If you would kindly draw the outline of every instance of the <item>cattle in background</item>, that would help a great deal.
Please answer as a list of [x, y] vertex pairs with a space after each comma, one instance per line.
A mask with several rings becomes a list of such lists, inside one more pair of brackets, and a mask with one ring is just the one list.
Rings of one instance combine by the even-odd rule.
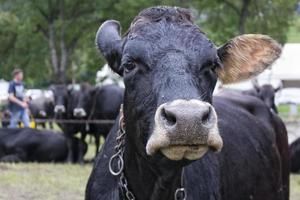
[[[184, 8], [156, 7], [143, 10], [134, 20], [123, 39], [120, 35], [120, 26], [117, 21], [111, 20], [104, 22], [99, 29], [96, 38], [97, 45], [113, 70], [123, 76], [125, 84], [124, 105], [120, 126], [117, 121], [97, 158], [86, 189], [86, 200], [117, 199], [125, 199], [129, 195], [142, 200], [159, 199], [170, 200], [178, 197], [184, 186], [186, 193], [186, 199], [217, 200], [239, 200], [243, 199], [262, 200], [288, 200], [288, 185], [284, 184], [281, 158], [276, 141], [277, 122], [269, 108], [257, 98], [252, 98], [247, 107], [259, 108], [269, 118], [262, 120], [240, 104], [236, 104], [229, 98], [218, 96], [213, 98], [212, 94], [218, 77], [225, 84], [248, 79], [262, 71], [279, 57], [281, 50], [280, 45], [269, 37], [262, 35], [240, 35], [218, 49], [193, 22], [190, 13]], [[126, 135], [119, 133], [123, 129]], [[212, 151], [221, 151], [218, 155]]]
[[[65, 85], [54, 85], [50, 88], [53, 92], [54, 98], [54, 118], [60, 120], [72, 120], [73, 118], [73, 109], [74, 93], [76, 93], [76, 89], [69, 87]], [[58, 124], [66, 136], [67, 140], [68, 150], [68, 156], [67, 160], [72, 163], [73, 153], [74, 155], [73, 149], [74, 149], [72, 141], [74, 140], [75, 136], [77, 133], [81, 133], [83, 135], [80, 136], [82, 141], [83, 141], [81, 136], [86, 134], [85, 132], [86, 130], [84, 124], [72, 123], [67, 123], [59, 122]], [[84, 146], [79, 146], [79, 157], [78, 161], [79, 163], [83, 163], [84, 162], [83, 158], [84, 152]]]
[[251, 95], [261, 99], [266, 105], [276, 113], [278, 113], [277, 108], [275, 104], [275, 94], [281, 89], [280, 87], [276, 88], [275, 88], [270, 84], [265, 84], [261, 86], [257, 85], [259, 84], [254, 84], [254, 89], [245, 91], [243, 91], [244, 94]]
[[294, 173], [300, 173], [300, 138], [297, 139], [297, 140], [293, 142], [290, 146], [290, 156], [291, 166], [290, 171]]
[[[95, 88], [85, 83], [80, 85], [80, 89], [67, 88], [67, 86], [59, 85], [53, 87], [55, 105], [54, 108], [56, 119], [95, 120], [115, 120], [118, 114], [123, 97], [124, 90], [120, 87], [116, 85], [107, 85], [100, 87]], [[78, 133], [81, 133], [80, 139], [84, 141], [87, 134], [94, 135], [95, 139], [96, 147], [96, 155], [99, 148], [99, 138], [101, 134], [106, 137], [113, 124], [79, 123], [59, 123], [59, 125], [70, 140]], [[79, 159], [82, 164], [83, 162], [83, 156]], [[70, 153], [69, 157], [72, 158], [72, 151], [69, 151]], [[70, 142], [69, 148], [72, 149], [72, 145]]]
[[[20, 129], [14, 128], [2, 128], [0, 131], [0, 162], [63, 162], [67, 160], [68, 151], [66, 137], [62, 134], [46, 130], [39, 130], [27, 128]], [[73, 139], [74, 154], [72, 159], [73, 163], [78, 161], [78, 146], [81, 145], [85, 146], [85, 153], [87, 150], [87, 144], [79, 144], [82, 142], [77, 139]]]
[[[43, 119], [41, 120], [53, 119], [54, 115], [54, 103], [52, 99], [42, 96], [37, 98], [36, 98], [29, 101], [29, 108], [31, 116], [35, 119]], [[37, 125], [41, 125], [44, 128], [46, 128], [46, 123], [44, 122], [39, 122], [35, 124]], [[49, 122], [50, 128], [53, 129], [53, 126], [52, 122]]]
[[[106, 85], [99, 87], [92, 87], [88, 84], [84, 83], [86, 84], [81, 84], [80, 90], [73, 94], [73, 101], [72, 105], [73, 113], [73, 117], [78, 119], [89, 120], [115, 120], [119, 112], [120, 106], [123, 100], [124, 89], [114, 84]], [[96, 156], [99, 149], [99, 140], [100, 134], [106, 138], [113, 124], [88, 123], [83, 125], [88, 129], [87, 132], [92, 134], [95, 136], [96, 150]], [[85, 140], [85, 134], [82, 139]]]

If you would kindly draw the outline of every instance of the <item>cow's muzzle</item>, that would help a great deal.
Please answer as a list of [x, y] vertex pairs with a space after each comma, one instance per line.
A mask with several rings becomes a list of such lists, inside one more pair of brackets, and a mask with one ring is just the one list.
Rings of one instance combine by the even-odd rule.
[[40, 111], [39, 112], [39, 116], [43, 117], [47, 117], [47, 115], [46, 111], [42, 110]]
[[54, 109], [54, 112], [57, 113], [65, 113], [66, 111], [65, 106], [63, 105], [56, 105]]
[[75, 108], [73, 111], [73, 115], [76, 117], [86, 117], [87, 115], [86, 111], [82, 108]]
[[149, 139], [146, 146], [147, 155], [152, 155], [159, 151], [160, 151], [168, 158], [172, 160], [177, 160], [186, 159], [193, 160], [201, 158], [209, 149], [213, 149], [215, 151], [220, 151], [223, 145], [222, 137], [220, 137], [217, 125], [217, 116], [215, 111], [211, 104], [198, 100], [176, 100], [159, 106], [155, 114], [155, 125], [154, 130]]

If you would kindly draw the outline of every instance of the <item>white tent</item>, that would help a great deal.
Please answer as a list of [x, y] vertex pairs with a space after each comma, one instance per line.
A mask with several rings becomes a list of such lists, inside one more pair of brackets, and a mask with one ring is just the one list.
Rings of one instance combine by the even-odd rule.
[[289, 44], [285, 44], [282, 50], [282, 54], [278, 60], [272, 65], [271, 76], [273, 79], [290, 80], [296, 80], [300, 81], [300, 63], [299, 59], [300, 55], [300, 43], [287, 43]]

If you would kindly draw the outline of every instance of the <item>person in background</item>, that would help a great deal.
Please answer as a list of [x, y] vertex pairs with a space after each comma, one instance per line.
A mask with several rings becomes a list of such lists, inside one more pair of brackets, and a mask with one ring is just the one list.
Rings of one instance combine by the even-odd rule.
[[10, 124], [9, 128], [16, 128], [18, 125], [18, 121], [22, 121], [24, 125], [24, 127], [29, 127], [30, 123], [29, 117], [27, 112], [28, 104], [24, 97], [25, 89], [23, 82], [23, 71], [20, 69], [14, 69], [12, 73], [13, 79], [14, 80], [10, 81], [8, 91], [9, 95], [8, 100], [9, 98], [9, 109], [11, 113]]

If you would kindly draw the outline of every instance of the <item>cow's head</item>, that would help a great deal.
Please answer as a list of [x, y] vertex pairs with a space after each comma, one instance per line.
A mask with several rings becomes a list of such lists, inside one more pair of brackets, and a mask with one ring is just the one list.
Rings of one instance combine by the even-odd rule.
[[261, 99], [268, 107], [272, 109], [276, 112], [277, 112], [277, 110], [275, 104], [275, 96], [276, 92], [277, 92], [282, 88], [280, 87], [274, 88], [273, 86], [269, 84], [265, 84], [261, 86], [260, 86], [256, 84], [255, 83], [254, 87], [257, 97]]
[[280, 55], [281, 49], [279, 44], [269, 37], [264, 35], [240, 35], [219, 48], [214, 45], [192, 20], [188, 10], [179, 8], [163, 7], [154, 7], [142, 11], [134, 20], [124, 37], [120, 37], [120, 25], [117, 21], [109, 20], [103, 23], [97, 32], [96, 41], [98, 47], [113, 70], [124, 77], [125, 87], [124, 108], [125, 122], [130, 144], [138, 149], [139, 155], [149, 159], [153, 158], [176, 160], [192, 160], [199, 159], [210, 149], [217, 151], [221, 150], [223, 142], [219, 134], [217, 123], [218, 119], [212, 103], [212, 94], [218, 78], [224, 83], [231, 83], [250, 78], [261, 72], [275, 60]]
[[50, 88], [52, 90], [54, 98], [54, 113], [57, 114], [62, 114], [66, 113], [68, 94], [68, 89], [66, 85], [55, 85]]
[[72, 101], [74, 105], [72, 105], [73, 112], [73, 116], [77, 118], [84, 118], [88, 117], [89, 114], [93, 103], [92, 100], [93, 95], [94, 91], [92, 87], [88, 84], [87, 83], [83, 83], [80, 87], [80, 90], [72, 92]]

